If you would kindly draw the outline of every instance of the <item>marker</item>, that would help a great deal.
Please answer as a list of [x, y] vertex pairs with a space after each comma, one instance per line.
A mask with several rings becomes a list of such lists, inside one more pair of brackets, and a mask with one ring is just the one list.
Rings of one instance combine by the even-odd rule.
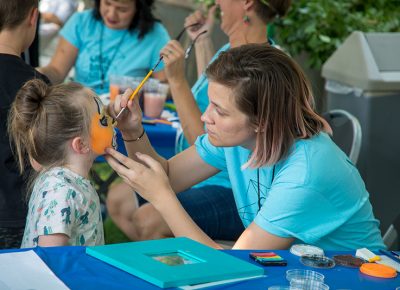
[[400, 258], [398, 254], [392, 251], [389, 251], [380, 249], [379, 251], [393, 260], [397, 262], [400, 262]]

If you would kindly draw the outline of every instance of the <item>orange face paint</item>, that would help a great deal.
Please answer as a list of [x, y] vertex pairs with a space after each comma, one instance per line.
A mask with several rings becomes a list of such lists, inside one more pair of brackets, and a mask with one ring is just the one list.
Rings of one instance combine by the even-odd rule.
[[116, 149], [117, 145], [116, 140], [116, 136], [114, 128], [115, 125], [112, 118], [105, 113], [104, 107], [100, 112], [100, 108], [99, 99], [95, 98], [98, 110], [92, 117], [91, 124], [91, 131], [90, 135], [91, 141], [91, 145], [93, 152], [99, 155], [104, 154], [106, 148], [109, 147]]

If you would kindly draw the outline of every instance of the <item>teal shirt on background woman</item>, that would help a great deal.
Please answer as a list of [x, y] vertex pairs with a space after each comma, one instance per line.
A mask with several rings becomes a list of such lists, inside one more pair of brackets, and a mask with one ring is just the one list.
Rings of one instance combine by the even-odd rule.
[[[109, 92], [109, 75], [121, 76], [144, 77], [157, 62], [160, 56], [160, 50], [166, 45], [170, 38], [166, 29], [162, 24], [156, 22], [151, 30], [140, 40], [138, 36], [139, 33], [137, 29], [132, 31], [126, 29], [122, 30], [109, 29], [103, 22], [95, 19], [93, 15], [93, 10], [87, 10], [87, 11], [76, 13], [70, 18], [60, 32], [62, 37], [78, 49], [78, 54], [75, 66], [75, 81], [80, 83], [95, 90], [98, 95]], [[160, 71], [165, 67], [162, 61], [155, 71]], [[104, 73], [104, 84], [101, 77]]]

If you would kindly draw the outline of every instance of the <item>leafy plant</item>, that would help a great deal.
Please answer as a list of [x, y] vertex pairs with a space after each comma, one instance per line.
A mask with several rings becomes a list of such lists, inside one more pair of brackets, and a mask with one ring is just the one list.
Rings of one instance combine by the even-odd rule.
[[294, 56], [304, 52], [308, 53], [309, 61], [308, 65], [312, 68], [319, 69], [322, 65], [351, 32], [357, 30], [367, 32], [393, 32], [400, 31], [400, 0], [342, 0], [338, 1], [318, 0], [293, 0], [291, 9], [286, 17], [278, 20], [276, 24], [278, 37], [279, 39], [278, 43], [284, 47]]
[[[292, 5], [286, 17], [279, 19], [275, 22], [276, 30], [278, 37], [278, 44], [286, 48], [289, 53], [293, 56], [299, 55], [303, 52], [307, 53], [309, 57], [308, 65], [312, 68], [318, 69], [351, 33], [356, 30], [367, 32], [393, 32], [400, 31], [400, 0], [340, 0], [336, 1], [328, 0], [292, 0]], [[204, 4], [208, 7], [214, 4], [216, 0], [193, 0], [198, 3]]]
[[210, 7], [215, 4], [215, 0], [195, 0], [195, 2], [202, 4], [203, 4], [207, 7]]

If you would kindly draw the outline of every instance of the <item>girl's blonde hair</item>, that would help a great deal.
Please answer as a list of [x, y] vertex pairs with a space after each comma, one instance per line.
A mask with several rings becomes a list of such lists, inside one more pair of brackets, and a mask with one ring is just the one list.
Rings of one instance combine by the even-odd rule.
[[20, 172], [23, 173], [29, 163], [29, 158], [33, 158], [36, 161], [45, 169], [57, 166], [61, 166], [65, 164], [68, 145], [68, 141], [79, 136], [89, 136], [90, 124], [90, 116], [88, 92], [82, 85], [75, 83], [69, 83], [49, 86], [41, 80], [37, 79], [27, 82], [18, 92], [15, 100], [12, 105], [8, 120], [8, 130], [12, 147], [15, 146], [14, 151], [18, 160]]
[[240, 111], [247, 115], [251, 124], [257, 129], [255, 148], [247, 165], [254, 167], [261, 167], [265, 165], [272, 165], [287, 157], [294, 142], [300, 138], [309, 138], [323, 131], [331, 132], [328, 123], [314, 111], [314, 101], [310, 84], [300, 67], [282, 51], [266, 44], [248, 44], [223, 52], [208, 68], [206, 72], [209, 80], [230, 88], [234, 93], [235, 102]]

